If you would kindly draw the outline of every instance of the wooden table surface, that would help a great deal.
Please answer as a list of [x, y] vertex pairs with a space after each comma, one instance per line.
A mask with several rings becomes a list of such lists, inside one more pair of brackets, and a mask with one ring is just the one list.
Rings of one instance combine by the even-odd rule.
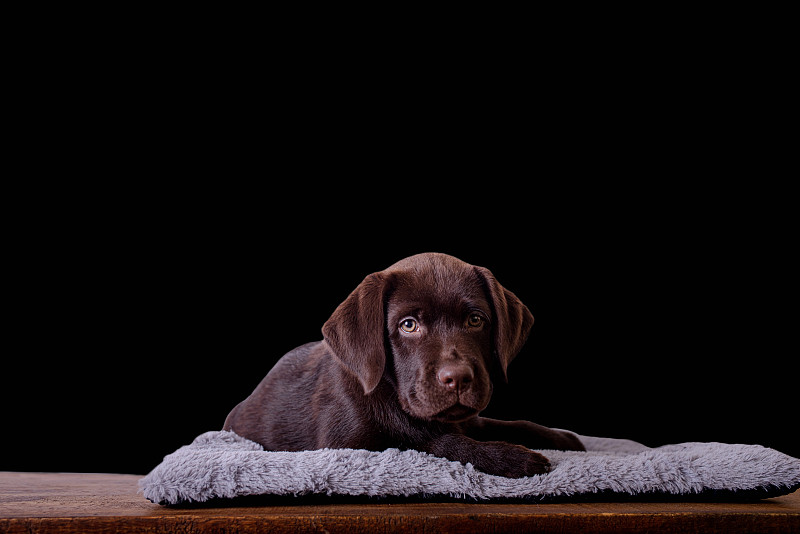
[[0, 472], [0, 532], [251, 532], [262, 531], [295, 533], [304, 531], [357, 533], [402, 532], [543, 532], [629, 532], [657, 530], [671, 532], [800, 532], [800, 491], [786, 496], [747, 503], [676, 503], [672, 502], [525, 504], [406, 503], [386, 504], [283, 504], [274, 506], [183, 508], [164, 507], [148, 502], [137, 490], [138, 475]]

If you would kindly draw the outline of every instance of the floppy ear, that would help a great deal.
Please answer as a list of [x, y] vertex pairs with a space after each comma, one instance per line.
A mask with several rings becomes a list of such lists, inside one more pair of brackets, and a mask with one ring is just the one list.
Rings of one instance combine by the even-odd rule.
[[490, 297], [494, 315], [493, 321], [495, 354], [499, 361], [505, 379], [507, 382], [507, 366], [519, 352], [526, 341], [534, 321], [534, 317], [529, 310], [513, 293], [502, 286], [488, 269], [476, 266], [475, 268], [478, 274], [483, 280]]
[[377, 387], [383, 373], [386, 359], [384, 341], [384, 298], [388, 284], [384, 273], [378, 272], [367, 276], [347, 298], [336, 309], [322, 327], [323, 336], [333, 354], [349, 372], [359, 379], [367, 395]]

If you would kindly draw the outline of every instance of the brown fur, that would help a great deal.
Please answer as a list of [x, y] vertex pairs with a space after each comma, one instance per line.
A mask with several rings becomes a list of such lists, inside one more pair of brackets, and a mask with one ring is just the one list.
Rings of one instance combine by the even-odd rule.
[[[371, 274], [340, 304], [322, 328], [324, 340], [303, 345], [283, 356], [251, 395], [230, 412], [223, 427], [260, 444], [266, 449], [292, 451], [326, 448], [359, 448], [378, 451], [393, 447], [415, 449], [475, 466], [486, 473], [520, 478], [548, 471], [548, 459], [528, 448], [583, 450], [581, 442], [572, 435], [524, 421], [508, 422], [478, 417], [491, 398], [493, 377], [505, 380], [508, 365], [524, 344], [534, 320], [529, 310], [485, 268], [472, 266], [448, 255], [431, 253], [408, 257], [383, 271]], [[418, 328], [410, 332], [403, 331], [401, 324]]]

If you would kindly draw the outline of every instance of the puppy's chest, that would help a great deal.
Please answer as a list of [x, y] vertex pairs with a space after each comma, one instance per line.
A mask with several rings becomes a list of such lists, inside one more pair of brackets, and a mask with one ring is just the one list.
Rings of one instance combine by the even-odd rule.
[[370, 431], [365, 433], [371, 435], [371, 439], [380, 444], [376, 446], [382, 450], [386, 448], [415, 448], [429, 441], [434, 437], [446, 431], [435, 424], [417, 419], [404, 412], [397, 403], [379, 402], [371, 406], [369, 422], [371, 426]]

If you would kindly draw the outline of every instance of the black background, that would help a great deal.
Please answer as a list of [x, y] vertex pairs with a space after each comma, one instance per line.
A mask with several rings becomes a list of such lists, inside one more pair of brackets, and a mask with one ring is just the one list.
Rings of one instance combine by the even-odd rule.
[[[438, 250], [488, 268], [529, 306], [536, 319], [529, 341], [509, 369], [510, 384], [498, 387], [486, 415], [510, 419], [523, 418], [589, 435], [631, 438], [652, 446], [685, 441], [754, 442], [800, 456], [794, 435], [796, 376], [792, 363], [794, 261], [780, 210], [761, 209], [758, 214], [721, 199], [728, 185], [702, 192], [659, 186], [646, 196], [637, 182], [611, 189], [582, 183], [557, 191], [536, 186], [536, 181], [445, 180], [441, 191], [434, 181], [410, 177], [383, 183], [386, 191], [364, 197], [353, 183], [339, 201], [324, 200], [314, 209], [295, 192], [256, 189], [211, 189], [195, 202], [185, 201], [185, 190], [164, 191], [160, 208], [150, 195], [132, 202], [79, 202], [27, 221], [29, 238], [16, 249], [5, 373], [2, 380], [6, 435], [0, 470], [147, 472], [166, 455], [204, 431], [220, 429], [230, 408], [247, 396], [280, 356], [297, 345], [321, 338], [320, 326], [363, 277], [413, 253]], [[391, 204], [384, 195], [412, 197]]]
[[204, 431], [220, 429], [229, 410], [249, 394], [280, 356], [300, 344], [321, 338], [320, 328], [333, 310], [365, 276], [417, 252], [439, 251], [488, 268], [531, 309], [536, 319], [528, 343], [509, 369], [509, 385], [498, 385], [486, 416], [527, 419], [589, 435], [630, 438], [652, 446], [687, 441], [758, 443], [800, 457], [796, 436], [797, 239], [796, 150], [786, 132], [785, 66], [771, 51], [788, 49], [772, 31], [761, 54], [735, 24], [731, 38], [695, 42], [678, 51], [671, 37], [642, 48], [627, 35], [573, 43], [569, 34], [534, 39], [532, 56], [514, 59], [476, 49], [461, 66], [452, 63], [457, 57], [433, 57], [427, 69], [405, 50], [373, 59], [355, 42], [350, 63], [317, 48], [301, 51], [301, 61], [279, 52], [245, 57], [247, 34], [224, 53], [213, 44], [172, 57], [163, 50], [115, 49], [113, 61], [103, 61], [93, 41], [80, 53], [48, 48], [14, 108], [22, 112], [6, 149], [13, 174], [4, 196], [3, 289], [2, 470], [146, 473], [170, 453]]

